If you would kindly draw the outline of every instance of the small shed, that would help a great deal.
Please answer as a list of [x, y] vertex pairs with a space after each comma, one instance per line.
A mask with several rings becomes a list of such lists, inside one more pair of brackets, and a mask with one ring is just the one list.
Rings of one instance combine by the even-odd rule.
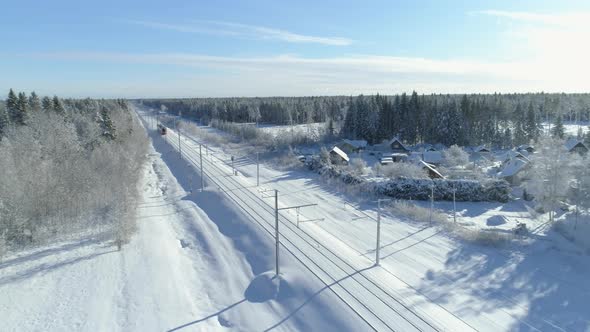
[[581, 154], [586, 154], [589, 150], [587, 146], [581, 141], [575, 138], [570, 138], [570, 139], [566, 141], [565, 146], [568, 152], [575, 152]]
[[406, 154], [410, 152], [410, 149], [405, 146], [401, 141], [399, 138], [395, 137], [396, 138], [392, 138], [388, 143], [388, 144], [392, 151], [399, 153], [406, 153]]
[[366, 149], [367, 145], [367, 141], [363, 140], [354, 140], [344, 139], [339, 145], [340, 149], [347, 152], [358, 152], [358, 151]]
[[427, 163], [423, 161], [420, 161], [420, 165], [427, 171], [429, 177], [433, 179], [437, 179], [436, 178], [440, 179], [444, 179], [444, 176], [437, 170], [436, 170], [435, 166]]
[[347, 154], [338, 147], [336, 146], [329, 151], [332, 163], [337, 164], [348, 164], [349, 160], [349, 158]]

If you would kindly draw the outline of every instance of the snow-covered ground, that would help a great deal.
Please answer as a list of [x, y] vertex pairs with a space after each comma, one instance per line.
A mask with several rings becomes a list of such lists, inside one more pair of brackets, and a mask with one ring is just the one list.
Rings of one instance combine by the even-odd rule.
[[320, 137], [324, 132], [326, 127], [326, 123], [310, 123], [310, 124], [286, 125], [269, 125], [261, 124], [257, 127], [264, 132], [272, 134], [275, 137], [279, 135], [295, 133], [301, 133], [313, 137]]
[[273, 243], [256, 228], [251, 227], [246, 216], [217, 192], [189, 193], [187, 185], [193, 170], [180, 161], [164, 140], [152, 133], [155, 147], [145, 168], [141, 202], [137, 210], [139, 230], [120, 252], [110, 243], [103, 242], [90, 236], [6, 257], [0, 263], [0, 314], [2, 331], [164, 331], [185, 330], [212, 331], [219, 330], [258, 331], [267, 329], [280, 330], [364, 330], [367, 326], [323, 284], [307, 271], [298, 267], [298, 262], [291, 257], [285, 257], [283, 277], [278, 289], [272, 273], [265, 273], [273, 268]]
[[[364, 318], [386, 329], [389, 321], [381, 322], [374, 316], [391, 317], [381, 313], [397, 301], [406, 305], [407, 312], [399, 315], [416, 324], [425, 324], [440, 330], [474, 330], [491, 331], [514, 330], [564, 330], [581, 331], [590, 329], [590, 309], [584, 304], [590, 293], [585, 281], [590, 275], [590, 257], [579, 250], [566, 250], [567, 246], [557, 234], [543, 231], [543, 220], [536, 220], [535, 235], [525, 241], [515, 241], [499, 247], [489, 247], [462, 241], [447, 234], [439, 228], [423, 222], [409, 221], [386, 214], [382, 220], [380, 255], [381, 267], [367, 269], [375, 258], [376, 207], [372, 197], [364, 199], [344, 193], [338, 186], [327, 184], [316, 175], [303, 170], [280, 171], [266, 165], [260, 165], [260, 181], [262, 189], [279, 189], [280, 206], [288, 206], [315, 203], [319, 206], [300, 209], [300, 226], [296, 227], [297, 211], [284, 212], [281, 217], [285, 239], [284, 245], [293, 249], [295, 256], [309, 255], [308, 269], [318, 270], [312, 266], [314, 261], [326, 272], [318, 277], [321, 281], [337, 280], [347, 269], [362, 271], [362, 276], [338, 282], [345, 288], [336, 290]], [[266, 200], [269, 207], [273, 200], [264, 199], [256, 186], [256, 165], [252, 158], [240, 155], [239, 150], [224, 151], [225, 147], [208, 146], [208, 155], [204, 153], [204, 165], [208, 183], [225, 190], [226, 194], [235, 198], [236, 204], [249, 211], [269, 210], [264, 222], [272, 222], [271, 210], [258, 203]], [[532, 218], [524, 202], [516, 201], [508, 204], [466, 203], [458, 205], [461, 223], [484, 223], [502, 230], [503, 221]], [[182, 138], [183, 152], [197, 164], [199, 156], [197, 138]], [[231, 176], [230, 155], [236, 156], [235, 165], [238, 170], [239, 176]], [[362, 277], [364, 285], [370, 285], [375, 294], [353, 283]], [[172, 130], [168, 141], [176, 147], [178, 138]], [[317, 249], [300, 241], [302, 237], [315, 244]], [[271, 232], [273, 226], [260, 223], [261, 228]], [[437, 202], [438, 208], [453, 209], [444, 203]], [[324, 255], [329, 255], [332, 259], [325, 261]], [[363, 306], [371, 308], [368, 313]]]

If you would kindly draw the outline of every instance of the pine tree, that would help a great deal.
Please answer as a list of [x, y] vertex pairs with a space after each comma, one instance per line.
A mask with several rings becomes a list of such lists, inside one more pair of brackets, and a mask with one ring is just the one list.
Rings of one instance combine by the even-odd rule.
[[100, 118], [99, 122], [103, 131], [103, 136], [109, 139], [115, 139], [115, 129], [108, 113], [108, 109], [107, 108], [103, 106], [101, 109], [100, 114]]
[[25, 125], [27, 123], [28, 119], [28, 100], [26, 94], [22, 92], [18, 94], [17, 109], [16, 120], [15, 122], [21, 125]]
[[31, 111], [32, 112], [38, 112], [40, 111], [42, 107], [40, 98], [37, 95], [34, 91], [32, 91], [28, 101], [29, 108]]
[[528, 140], [531, 141], [536, 141], [539, 136], [539, 128], [537, 124], [532, 102], [530, 102], [528, 108], [526, 116], [525, 127], [526, 135]]
[[10, 89], [7, 100], [6, 101], [6, 108], [9, 118], [10, 122], [16, 122], [18, 111], [18, 98], [17, 96], [12, 89]]
[[65, 113], [65, 109], [62, 102], [61, 101], [57, 96], [54, 96], [52, 102], [52, 107], [54, 111], [61, 114]]
[[371, 142], [371, 131], [369, 111], [369, 105], [363, 95], [359, 95], [356, 100], [356, 119], [355, 121], [356, 135], [355, 139], [363, 139]]
[[356, 109], [356, 105], [352, 97], [352, 95], [349, 100], [348, 110], [347, 110], [342, 130], [342, 134], [348, 138], [354, 138], [356, 135], [355, 125]]
[[52, 111], [53, 109], [53, 103], [50, 97], [44, 96], [42, 100], [42, 108], [45, 112]]
[[559, 115], [556, 119], [556, 121], [553, 128], [551, 129], [552, 133], [552, 136], [556, 138], [563, 139], [565, 135], [565, 131], [561, 115]]
[[0, 139], [4, 134], [10, 122], [10, 119], [7, 111], [5, 107], [1, 104], [0, 105]]
[[525, 130], [524, 119], [522, 108], [520, 103], [518, 103], [515, 110], [514, 119], [515, 117], [513, 133], [514, 137], [513, 142], [514, 144], [519, 145], [527, 143], [527, 134]]

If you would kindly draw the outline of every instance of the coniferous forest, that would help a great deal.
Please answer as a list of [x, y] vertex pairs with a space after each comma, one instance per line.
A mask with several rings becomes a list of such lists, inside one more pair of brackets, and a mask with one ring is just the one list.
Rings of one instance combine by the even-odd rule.
[[420, 95], [414, 91], [412, 94], [360, 96], [239, 98], [146, 99], [140, 102], [154, 109], [159, 109], [163, 106], [172, 114], [188, 117], [207, 123], [214, 119], [222, 121], [243, 123], [252, 122], [281, 125], [326, 122], [329, 128], [339, 128], [340, 137], [365, 140], [375, 144], [398, 135], [407, 144], [426, 143], [441, 143], [447, 145], [478, 145], [483, 144], [494, 147], [504, 148], [527, 143], [538, 138], [542, 130], [541, 123], [561, 124], [566, 121], [588, 121], [590, 117], [590, 94], [548, 94], [544, 93], [522, 94]]

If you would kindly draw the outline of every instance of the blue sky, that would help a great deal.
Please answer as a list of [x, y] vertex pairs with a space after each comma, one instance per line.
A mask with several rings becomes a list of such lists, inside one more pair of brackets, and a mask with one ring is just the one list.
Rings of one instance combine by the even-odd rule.
[[586, 63], [590, 55], [587, 37], [590, 33], [590, 1], [578, 1], [316, 1], [14, 1], [2, 4], [0, 15], [0, 92], [11, 88], [43, 94], [77, 97], [169, 97], [310, 95], [376, 93], [390, 94], [414, 90], [424, 93], [559, 91], [572, 92], [588, 91], [590, 72]]

